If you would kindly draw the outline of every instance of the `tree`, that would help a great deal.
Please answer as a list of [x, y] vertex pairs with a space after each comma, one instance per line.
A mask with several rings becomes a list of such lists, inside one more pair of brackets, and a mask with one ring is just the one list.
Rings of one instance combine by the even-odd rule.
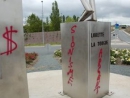
[[24, 33], [27, 33], [28, 31], [28, 26], [26, 25], [23, 26]]
[[52, 12], [50, 16], [51, 22], [51, 26], [50, 30], [55, 31], [59, 31], [60, 29], [61, 18], [59, 12], [60, 14], [58, 7], [58, 3], [55, 1], [56, 2], [52, 3]]
[[49, 25], [49, 20], [47, 16], [46, 19], [46, 24]]
[[64, 19], [62, 19], [64, 24], [65, 20], [65, 17], [64, 14], [62, 18]]
[[79, 17], [78, 18], [77, 16], [76, 21], [78, 21]]
[[70, 16], [66, 16], [66, 20], [68, 17]]
[[74, 15], [73, 14], [73, 18], [75, 22], [77, 21], [77, 17]]
[[40, 32], [42, 31], [42, 19], [41, 21], [39, 17], [32, 13], [29, 17], [28, 15], [27, 23], [24, 27], [24, 31], [27, 33]]
[[67, 17], [65, 22], [75, 22], [75, 20], [71, 17], [69, 16]]
[[61, 21], [59, 22], [63, 23], [63, 16], [61, 14], [60, 19]]
[[50, 29], [50, 25], [48, 17], [46, 17], [46, 24], [44, 21], [44, 31], [49, 31]]

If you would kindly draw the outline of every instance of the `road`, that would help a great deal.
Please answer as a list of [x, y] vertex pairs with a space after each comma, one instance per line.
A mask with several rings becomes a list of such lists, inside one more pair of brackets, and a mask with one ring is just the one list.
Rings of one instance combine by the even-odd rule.
[[[118, 38], [122, 41], [127, 42], [125, 43], [130, 43], [130, 34], [129, 34], [126, 32], [122, 30], [114, 30], [116, 31], [112, 32], [111, 37], [112, 40], [116, 38]], [[113, 36], [114, 33], [116, 36]]]
[[123, 41], [129, 44], [130, 44], [130, 34], [128, 34], [124, 31], [119, 31], [118, 34], [118, 38]]
[[[130, 49], [130, 35], [125, 32], [126, 31], [120, 30], [114, 30], [116, 31], [112, 32], [111, 37], [111, 48], [115, 48], [124, 49]], [[114, 37], [114, 35], [115, 35], [115, 36]]]

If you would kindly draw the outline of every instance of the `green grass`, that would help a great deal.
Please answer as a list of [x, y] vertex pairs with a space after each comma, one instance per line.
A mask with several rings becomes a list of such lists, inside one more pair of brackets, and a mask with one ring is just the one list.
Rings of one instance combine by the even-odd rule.
[[[42, 43], [40, 44], [30, 44], [24, 46], [42, 46], [46, 45]], [[48, 43], [51, 45], [62, 45], [59, 43]]]
[[62, 45], [59, 43], [50, 43], [50, 45]]
[[24, 46], [44, 46], [44, 44], [42, 43], [40, 44], [28, 44]]

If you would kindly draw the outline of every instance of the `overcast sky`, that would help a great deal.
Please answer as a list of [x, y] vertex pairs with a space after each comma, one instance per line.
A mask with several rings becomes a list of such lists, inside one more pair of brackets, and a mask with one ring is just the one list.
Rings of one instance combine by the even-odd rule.
[[[116, 22], [120, 24], [129, 24], [130, 26], [130, 0], [95, 0], [96, 4], [96, 10], [98, 21], [101, 21], [112, 22], [112, 24], [115, 24]], [[81, 3], [80, 0], [56, 0], [58, 2], [58, 6], [61, 14], [67, 16], [67, 15], [71, 16], [76, 15], [76, 16], [80, 16], [84, 9], [84, 8]], [[23, 15], [24, 19], [23, 19], [25, 22], [25, 18], [29, 16], [32, 12], [41, 18], [42, 14], [42, 5], [41, 0], [22, 0], [23, 2]], [[52, 4], [55, 0], [43, 0], [43, 9], [44, 19], [50, 15], [52, 10]]]

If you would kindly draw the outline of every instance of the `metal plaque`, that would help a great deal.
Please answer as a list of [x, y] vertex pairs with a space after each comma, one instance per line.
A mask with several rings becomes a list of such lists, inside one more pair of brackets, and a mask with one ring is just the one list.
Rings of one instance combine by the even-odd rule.
[[64, 23], [61, 24], [61, 32], [62, 52], [62, 65], [63, 85], [63, 93], [73, 98], [99, 98], [106, 95], [109, 91], [109, 68], [110, 64], [109, 60], [110, 44], [110, 23], [85, 21], [87, 22]]
[[2, 78], [0, 81], [0, 98], [29, 98], [28, 91], [27, 79], [26, 68], [25, 60], [24, 43], [23, 29], [23, 25], [22, 18], [23, 20], [22, 9], [22, 0], [0, 0], [0, 14], [1, 12], [0, 19], [0, 65], [2, 69], [2, 72], [0, 71], [2, 74]]

